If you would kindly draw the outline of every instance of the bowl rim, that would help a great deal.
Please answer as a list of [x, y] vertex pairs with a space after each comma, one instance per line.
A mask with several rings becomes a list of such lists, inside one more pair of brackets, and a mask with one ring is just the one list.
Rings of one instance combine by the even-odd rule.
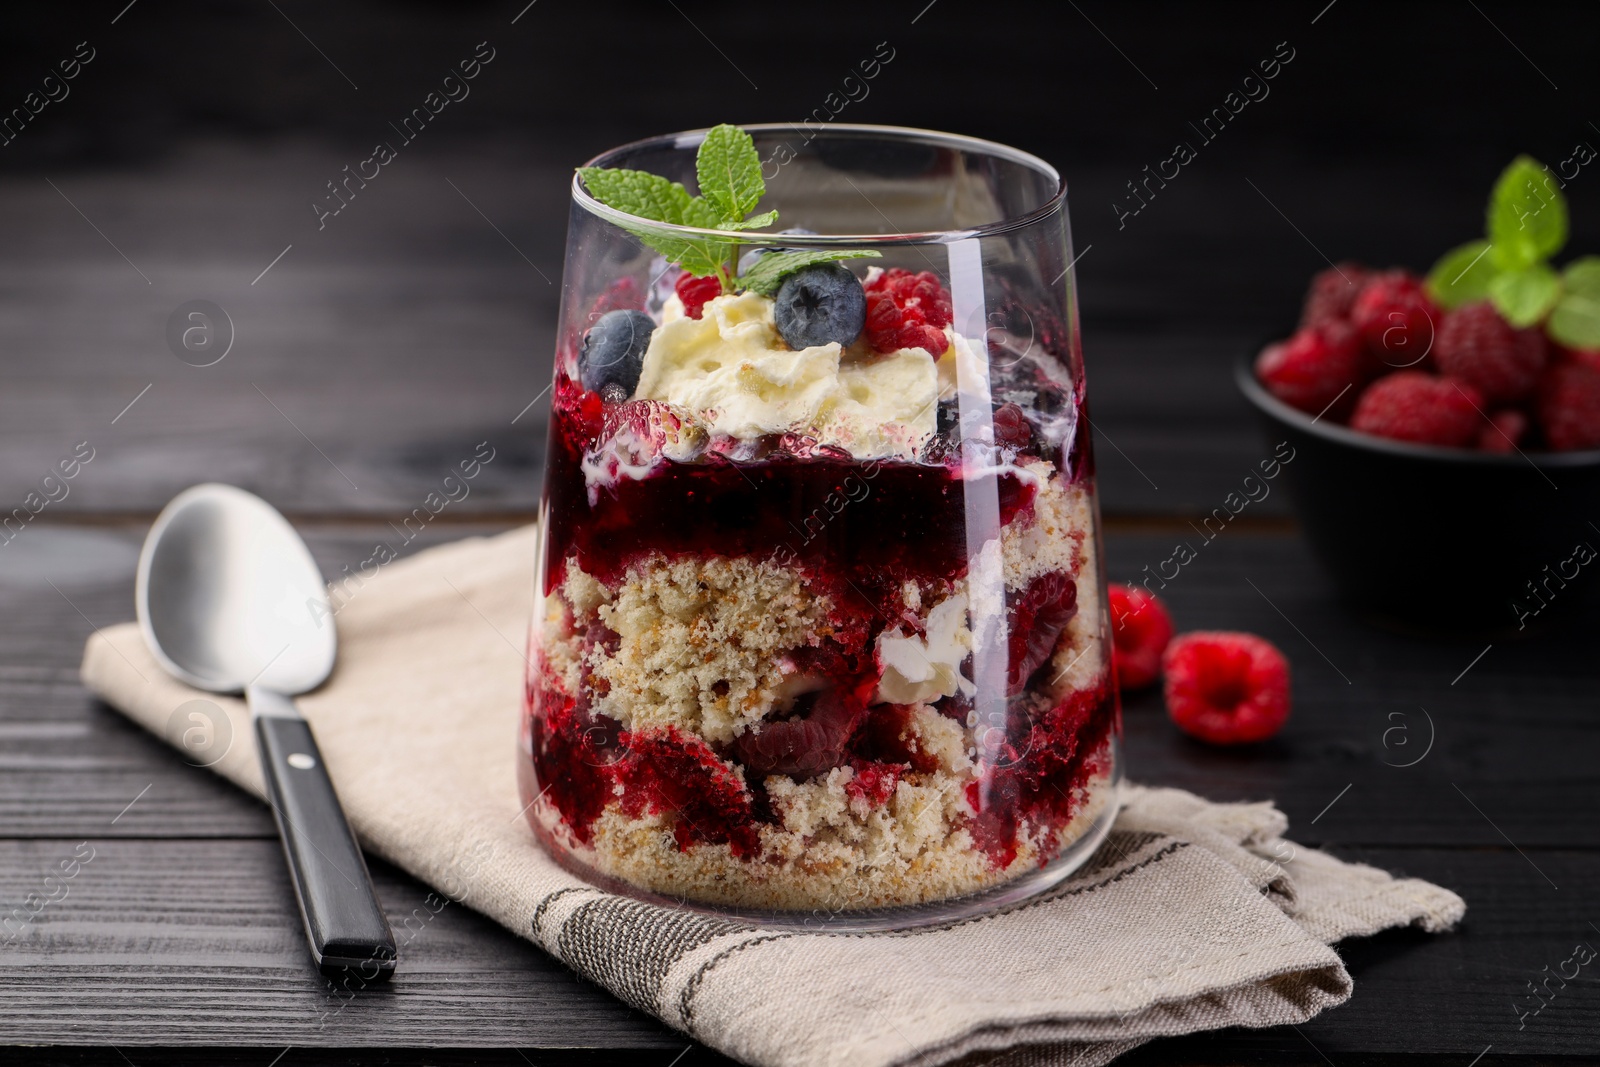
[[[873, 124], [831, 123], [817, 132], [821, 135], [839, 134], [860, 138], [874, 136], [906, 143], [925, 144], [995, 157], [1033, 171], [1054, 182], [1057, 190], [1041, 205], [1025, 213], [961, 229], [867, 234], [787, 235], [757, 231], [720, 230], [660, 222], [609, 207], [593, 197], [584, 186], [580, 169], [573, 174], [571, 193], [573, 202], [588, 212], [627, 229], [719, 238], [747, 245], [775, 244], [795, 248], [825, 248], [949, 243], [1011, 232], [1040, 222], [1064, 209], [1068, 185], [1054, 166], [1036, 155], [991, 140], [921, 128]], [[680, 149], [699, 147], [710, 129], [699, 129], [648, 137], [611, 148], [590, 159], [583, 167], [602, 167], [633, 151], [652, 146]], [[776, 122], [741, 124], [739, 128], [750, 133], [804, 133], [801, 124]]]
[[1324, 440], [1377, 454], [1458, 465], [1507, 468], [1528, 465], [1536, 468], [1566, 469], [1600, 465], [1600, 449], [1557, 452], [1548, 451], [1522, 452], [1506, 455], [1440, 446], [1416, 444], [1367, 434], [1333, 423], [1324, 423], [1272, 396], [1260, 382], [1254, 372], [1255, 356], [1245, 353], [1235, 359], [1234, 378], [1240, 392], [1260, 411], [1301, 432]]

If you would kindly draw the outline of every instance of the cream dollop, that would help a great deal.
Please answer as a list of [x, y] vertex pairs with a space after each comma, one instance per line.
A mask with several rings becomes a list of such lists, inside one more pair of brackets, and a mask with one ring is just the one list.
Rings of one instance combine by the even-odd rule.
[[882, 670], [874, 702], [902, 704], [925, 703], [961, 692], [970, 694], [975, 691], [974, 683], [961, 674], [960, 666], [972, 649], [972, 634], [967, 624], [967, 597], [955, 593], [942, 601], [929, 612], [924, 637], [903, 633], [897, 628], [880, 632], [876, 642], [876, 657]]
[[803, 433], [822, 444], [840, 447], [861, 459], [911, 455], [935, 433], [940, 382], [934, 359], [921, 349], [902, 349], [882, 356], [832, 343], [794, 351], [783, 344], [775, 325], [773, 300], [753, 293], [720, 296], [706, 303], [701, 319], [691, 319], [669, 306], [646, 351], [635, 398], [656, 400], [693, 412], [711, 432], [746, 440], [768, 434]]

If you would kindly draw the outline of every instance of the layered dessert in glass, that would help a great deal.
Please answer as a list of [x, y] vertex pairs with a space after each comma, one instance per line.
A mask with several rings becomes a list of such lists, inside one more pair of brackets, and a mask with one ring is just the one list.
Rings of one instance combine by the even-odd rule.
[[[1115, 812], [1117, 699], [1109, 666], [1092, 465], [1058, 178], [1033, 157], [962, 138], [846, 128], [847, 147], [900, 137], [927, 151], [928, 164], [914, 176], [863, 172], [861, 179], [937, 192], [980, 162], [1026, 168], [985, 205], [998, 216], [1032, 195], [1035, 219], [964, 247], [853, 228], [811, 205], [803, 232], [739, 234], [740, 262], [853, 240], [872, 251], [792, 271], [771, 294], [691, 273], [629, 244], [640, 227], [575, 190], [574, 227], [614, 227], [604, 256], [591, 243], [569, 268], [569, 300], [556, 362], [524, 736], [523, 798], [537, 835], [566, 865], [615, 888], [743, 913], [871, 912], [974, 898], [999, 886], [1052, 884], [1088, 856]], [[837, 148], [791, 176], [793, 183], [857, 164]], [[658, 166], [684, 137], [646, 143]]]

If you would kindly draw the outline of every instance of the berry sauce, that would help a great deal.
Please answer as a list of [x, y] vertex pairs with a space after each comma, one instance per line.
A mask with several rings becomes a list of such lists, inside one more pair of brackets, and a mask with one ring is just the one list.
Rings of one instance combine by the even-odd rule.
[[[830, 617], [791, 658], [801, 671], [826, 678], [832, 687], [724, 746], [670, 727], [631, 731], [589, 709], [598, 683], [589, 675], [573, 694], [540, 656], [527, 688], [533, 779], [575, 842], [590, 844], [597, 819], [613, 805], [629, 818], [666, 813], [680, 851], [698, 844], [726, 845], [741, 860], [761, 858], [760, 827], [778, 823], [763, 782], [770, 773], [806, 780], [849, 766], [848, 797], [872, 809], [888, 804], [905, 775], [934, 773], [939, 761], [909, 740], [914, 707], [870, 702], [879, 678], [873, 642], [886, 627], [917, 628], [903, 599], [906, 583], [941, 589], [967, 572], [969, 493], [1005, 525], [1034, 508], [1036, 485], [1012, 466], [965, 475], [959, 459], [863, 461], [841, 452], [776, 446], [758, 460], [732, 460], [711, 447], [689, 463], [659, 460], [640, 477], [623, 476], [592, 491], [584, 476], [584, 455], [614, 422], [618, 408], [562, 377], [556, 389], [546, 481], [545, 595], [556, 592], [570, 563], [612, 588], [633, 566], [655, 558], [723, 557], [768, 561], [797, 569], [810, 591], [829, 596]], [[1010, 866], [1026, 837], [1038, 845], [1041, 865], [1056, 854], [1053, 835], [1077, 814], [1086, 780], [1107, 770], [1105, 744], [1119, 720], [1115, 689], [1107, 684], [1051, 697], [1049, 657], [1078, 609], [1074, 577], [1052, 571], [1008, 598], [1007, 721], [1003, 740], [968, 789], [971, 836], [995, 870]], [[1039, 441], [1014, 402], [996, 412], [996, 435], [1015, 448]], [[1084, 418], [1059, 455], [1049, 457], [1072, 476], [1090, 476]], [[616, 648], [617, 634], [595, 623], [583, 637], [584, 647]], [[963, 697], [945, 697], [935, 707], [965, 726], [971, 704]]]
[[865, 461], [821, 452], [801, 458], [780, 451], [760, 462], [735, 461], [713, 452], [693, 463], [664, 463], [642, 478], [625, 477], [598, 491], [593, 503], [580, 466], [593, 435], [594, 415], [586, 410], [588, 392], [571, 411], [556, 410], [547, 478], [548, 532], [546, 595], [562, 582], [566, 560], [575, 555], [581, 569], [608, 585], [620, 579], [630, 564], [649, 555], [769, 558], [870, 586], [912, 578], [952, 580], [965, 573], [968, 555], [965, 507], [968, 494], [993, 494], [1002, 526], [1032, 506], [1035, 488], [1011, 472], [964, 478], [958, 464], [893, 460]]

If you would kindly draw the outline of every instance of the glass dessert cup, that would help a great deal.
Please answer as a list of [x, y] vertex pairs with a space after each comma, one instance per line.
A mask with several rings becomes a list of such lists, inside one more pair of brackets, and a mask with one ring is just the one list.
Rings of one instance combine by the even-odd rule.
[[[605, 206], [575, 177], [557, 352], [519, 769], [524, 807], [538, 839], [559, 862], [595, 884], [642, 899], [755, 921], [846, 930], [901, 928], [976, 915], [1047, 890], [1084, 863], [1108, 833], [1118, 805], [1120, 709], [1113, 677], [1064, 185], [1048, 163], [998, 144], [926, 131], [835, 125], [822, 130], [751, 126], [771, 209], [800, 233], [727, 232], [658, 223]], [[591, 165], [652, 172], [693, 187], [701, 130], [622, 146]], [[737, 284], [761, 257], [799, 251], [860, 255], [767, 294]], [[725, 279], [693, 279], [662, 254], [693, 242], [735, 242]]]

